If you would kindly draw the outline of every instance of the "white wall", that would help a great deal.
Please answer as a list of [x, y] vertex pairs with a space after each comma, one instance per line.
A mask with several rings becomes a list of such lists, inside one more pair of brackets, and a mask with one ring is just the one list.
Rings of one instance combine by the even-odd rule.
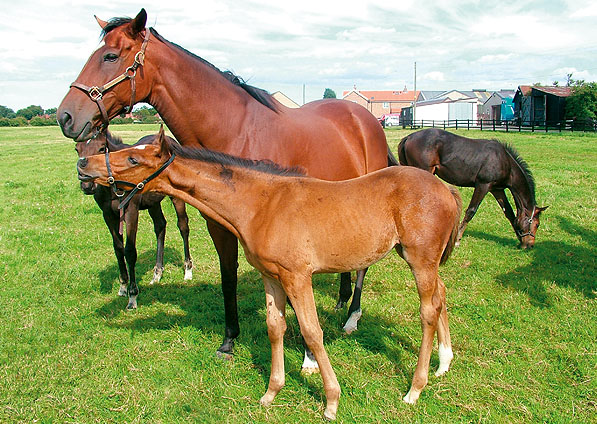
[[420, 106], [416, 106], [416, 120], [448, 120], [448, 103], [439, 103], [435, 104]]

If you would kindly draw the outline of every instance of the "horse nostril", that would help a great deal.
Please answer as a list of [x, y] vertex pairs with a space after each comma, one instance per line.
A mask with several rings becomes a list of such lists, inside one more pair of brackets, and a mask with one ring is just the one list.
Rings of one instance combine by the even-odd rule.
[[86, 167], [88, 163], [88, 162], [87, 158], [83, 157], [78, 160], [78, 167], [82, 169]]
[[62, 128], [67, 128], [65, 127], [71, 126], [70, 125], [72, 121], [72, 116], [66, 111], [63, 112], [63, 113], [59, 115], [58, 120], [58, 122]]

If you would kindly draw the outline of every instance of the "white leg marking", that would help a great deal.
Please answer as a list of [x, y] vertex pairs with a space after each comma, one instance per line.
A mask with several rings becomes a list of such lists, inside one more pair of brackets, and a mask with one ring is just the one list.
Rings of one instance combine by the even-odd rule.
[[150, 285], [152, 285], [160, 282], [163, 272], [163, 268], [160, 268], [154, 267], [154, 274], [152, 279], [150, 283]]
[[403, 399], [404, 402], [408, 404], [414, 405], [417, 401], [419, 397], [420, 393], [420, 392], [413, 391], [412, 387]]
[[453, 358], [453, 353], [451, 348], [440, 343], [439, 346], [439, 357], [440, 363], [438, 368], [434, 375], [440, 376], [447, 372], [449, 368], [451, 362]]
[[319, 372], [319, 366], [316, 360], [310, 359], [306, 353], [305, 351], [304, 360], [301, 372], [304, 375], [309, 375], [314, 374]]
[[184, 276], [184, 280], [187, 281], [192, 280], [193, 276], [193, 273], [192, 268], [188, 268], [188, 269], [185, 268]]
[[120, 288], [118, 294], [118, 296], [125, 297], [127, 296], [127, 284], [121, 283]]
[[358, 321], [362, 315], [362, 313], [361, 309], [356, 310], [358, 311], [353, 312], [347, 321], [343, 329], [346, 333], [346, 334], [350, 334], [354, 331], [358, 329], [357, 328]]

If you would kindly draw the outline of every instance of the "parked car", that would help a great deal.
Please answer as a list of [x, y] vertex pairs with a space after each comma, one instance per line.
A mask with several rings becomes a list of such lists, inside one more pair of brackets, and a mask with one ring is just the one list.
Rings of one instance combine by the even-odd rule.
[[398, 126], [400, 125], [400, 116], [398, 115], [386, 115], [385, 118], [385, 127]]

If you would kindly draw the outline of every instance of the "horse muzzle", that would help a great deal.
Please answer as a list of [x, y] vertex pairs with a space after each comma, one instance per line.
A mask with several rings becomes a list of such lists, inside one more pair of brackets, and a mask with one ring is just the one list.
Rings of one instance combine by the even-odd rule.
[[89, 174], [85, 169], [87, 167], [88, 163], [88, 159], [84, 157], [79, 159], [77, 163], [77, 167], [78, 179], [83, 182], [90, 182], [96, 179], [97, 177], [90, 175]]

